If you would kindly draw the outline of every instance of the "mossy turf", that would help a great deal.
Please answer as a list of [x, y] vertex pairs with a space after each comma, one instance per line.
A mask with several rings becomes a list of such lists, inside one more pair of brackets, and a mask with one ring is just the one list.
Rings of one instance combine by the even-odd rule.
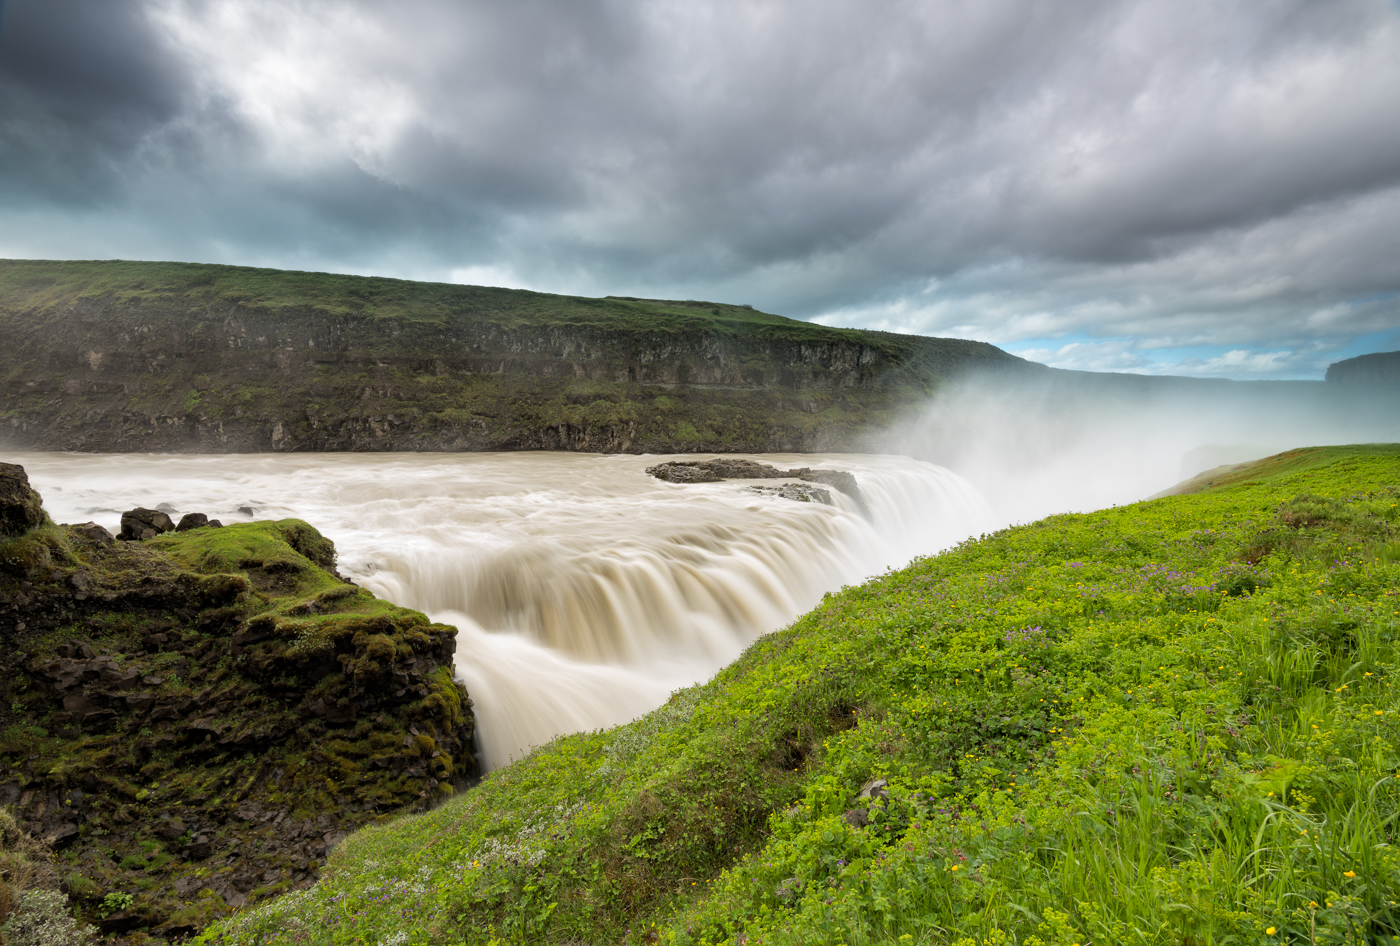
[[1285, 474], [1298, 473], [1344, 459], [1366, 456], [1389, 456], [1395, 451], [1393, 444], [1358, 444], [1354, 445], [1299, 448], [1258, 460], [1224, 466], [1205, 471], [1163, 492], [1159, 496], [1192, 494], [1215, 488], [1237, 485], [1254, 485]]
[[0, 545], [0, 603], [25, 621], [6, 621], [0, 658], [0, 796], [31, 833], [61, 848], [56, 864], [68, 894], [106, 933], [182, 938], [233, 907], [302, 886], [314, 879], [327, 849], [348, 831], [380, 817], [439, 800], [476, 775], [469, 701], [450, 671], [456, 631], [347, 583], [334, 572], [335, 548], [313, 528], [290, 518], [173, 533], [142, 542], [115, 542], [91, 530], [45, 523]]
[[731, 667], [628, 726], [559, 738], [433, 812], [360, 831], [340, 846], [318, 885], [218, 924], [203, 943], [797, 943], [1114, 944], [1389, 942], [1400, 932], [1400, 852], [1394, 848], [1400, 802], [1400, 651], [1400, 446], [1331, 449], [1261, 462], [1246, 482], [1089, 514], [1058, 516], [984, 537], [829, 597], [790, 627], [760, 639]]

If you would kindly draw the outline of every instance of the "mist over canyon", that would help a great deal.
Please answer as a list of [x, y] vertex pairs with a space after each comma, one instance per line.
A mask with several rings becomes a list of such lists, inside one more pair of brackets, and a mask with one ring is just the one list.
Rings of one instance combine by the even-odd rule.
[[[1325, 382], [1243, 382], [1064, 371], [1025, 361], [985, 343], [827, 327], [737, 306], [704, 302], [558, 296], [524, 291], [198, 264], [0, 260], [0, 381], [6, 397], [0, 442], [11, 449], [122, 452], [462, 451], [559, 449], [609, 453], [860, 452], [900, 454], [996, 477], [998, 470], [1043, 467], [1094, 442], [1151, 439], [1153, 492], [1173, 482], [1180, 464], [1161, 470], [1162, 457], [1214, 445], [1236, 460], [1303, 443], [1333, 443], [1394, 437], [1395, 360], [1375, 355], [1336, 364]], [[1135, 494], [1117, 490], [1105, 501], [1127, 501]]]

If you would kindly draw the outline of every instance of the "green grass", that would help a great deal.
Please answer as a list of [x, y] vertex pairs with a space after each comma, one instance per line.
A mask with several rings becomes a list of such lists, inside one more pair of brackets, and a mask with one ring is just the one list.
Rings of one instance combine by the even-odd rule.
[[749, 306], [690, 301], [576, 297], [520, 290], [236, 266], [165, 262], [4, 260], [0, 262], [0, 297], [12, 308], [38, 307], [54, 310], [84, 300], [110, 299], [114, 301], [202, 306], [220, 302], [278, 311], [313, 310], [332, 315], [353, 315], [376, 319], [445, 324], [470, 319], [506, 327], [584, 325], [624, 331], [776, 334], [782, 337], [815, 340], [855, 340], [892, 351], [898, 344], [876, 333], [831, 328], [758, 311]]
[[1259, 460], [1224, 466], [1206, 471], [1162, 493], [1161, 495], [1184, 495], [1212, 488], [1259, 483], [1285, 474], [1298, 473], [1325, 465], [1368, 456], [1389, 456], [1395, 451], [1393, 444], [1357, 444], [1358, 445], [1299, 448]]
[[[1005, 530], [832, 596], [788, 628], [763, 638], [709, 683], [676, 693], [666, 706], [626, 727], [560, 738], [431, 813], [360, 831], [337, 850], [318, 887], [242, 914], [205, 933], [204, 943], [527, 943], [609, 942], [736, 943], [1171, 944], [1392, 942], [1400, 930], [1400, 853], [1394, 848], [1400, 802], [1400, 652], [1400, 446], [1331, 449], [1259, 465], [1247, 483]], [[889, 781], [887, 800], [858, 800], [860, 788], [875, 777]]]
[[[317, 893], [246, 919], [245, 936], [315, 919], [321, 903], [391, 902], [287, 941], [332, 942], [406, 931], [410, 941], [603, 939], [658, 926], [677, 941], [724, 941], [741, 931], [753, 942], [1073, 942], [1267, 941], [1266, 929], [1333, 942], [1353, 927], [1390, 929], [1397, 868], [1389, 848], [1393, 827], [1395, 612], [1396, 450], [1330, 451], [1329, 462], [1302, 473], [1259, 474], [1257, 485], [1015, 528], [834, 597], [788, 630], [766, 638], [711, 684], [678, 694], [669, 706], [629, 728], [561, 739], [438, 813], [353, 838]], [[861, 784], [874, 775], [890, 779], [893, 796], [862, 831], [841, 820]], [[1241, 560], [1262, 533], [1287, 532], [1258, 566]]]

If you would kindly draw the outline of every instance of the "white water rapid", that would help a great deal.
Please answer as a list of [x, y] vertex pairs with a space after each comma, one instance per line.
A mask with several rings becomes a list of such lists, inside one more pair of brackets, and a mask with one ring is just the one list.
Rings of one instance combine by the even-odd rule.
[[946, 469], [901, 457], [852, 455], [754, 456], [781, 468], [803, 466], [852, 471], [870, 509], [869, 520], [835, 489], [833, 507], [754, 493], [740, 480], [678, 486], [650, 478], [643, 468], [668, 458], [554, 453], [470, 454], [307, 454], [183, 456], [26, 453], [7, 458], [24, 465], [56, 522], [96, 521], [117, 532], [121, 511], [139, 506], [203, 512], [226, 523], [287, 516], [306, 519], [336, 543], [342, 572], [377, 595], [459, 628], [457, 668], [475, 704], [483, 760], [497, 766], [558, 734], [622, 723], [660, 704], [674, 690], [710, 676], [761, 634], [779, 628], [816, 603], [823, 593], [951, 545], [990, 526], [991, 514], [975, 489]]

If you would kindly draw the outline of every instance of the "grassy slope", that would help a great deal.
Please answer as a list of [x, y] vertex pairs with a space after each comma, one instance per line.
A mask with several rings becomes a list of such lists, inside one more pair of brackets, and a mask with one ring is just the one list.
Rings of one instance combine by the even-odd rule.
[[1390, 444], [1359, 444], [1343, 446], [1299, 448], [1258, 460], [1237, 464], [1229, 464], [1205, 471], [1153, 497], [1198, 493], [1208, 489], [1239, 485], [1254, 485], [1286, 474], [1299, 473], [1331, 463], [1343, 457], [1376, 456], [1390, 455], [1396, 449]]
[[312, 309], [334, 315], [356, 315], [409, 322], [447, 323], [469, 309], [485, 321], [508, 327], [527, 325], [588, 325], [627, 331], [704, 331], [728, 334], [757, 327], [776, 328], [786, 335], [816, 339], [839, 337], [867, 342], [880, 336], [854, 330], [834, 329], [734, 305], [635, 299], [575, 297], [511, 289], [221, 265], [116, 261], [5, 261], [0, 268], [0, 294], [13, 308], [42, 307], [56, 311], [75, 300], [108, 296], [121, 301], [199, 304], [220, 300], [255, 308], [288, 311]]
[[[1400, 622], [1400, 447], [1326, 450], [1308, 464], [1265, 461], [1247, 484], [1011, 528], [835, 595], [785, 630], [766, 636], [711, 682], [679, 693], [653, 715], [611, 731], [562, 737], [431, 814], [360, 832], [338, 849], [321, 884], [209, 932], [207, 943], [647, 942], [710, 943], [935, 943], [982, 944], [1338, 942], [1396, 935], [1400, 856], [1392, 846], [1400, 800], [1397, 626]], [[863, 782], [888, 778], [888, 802], [857, 800]]]

